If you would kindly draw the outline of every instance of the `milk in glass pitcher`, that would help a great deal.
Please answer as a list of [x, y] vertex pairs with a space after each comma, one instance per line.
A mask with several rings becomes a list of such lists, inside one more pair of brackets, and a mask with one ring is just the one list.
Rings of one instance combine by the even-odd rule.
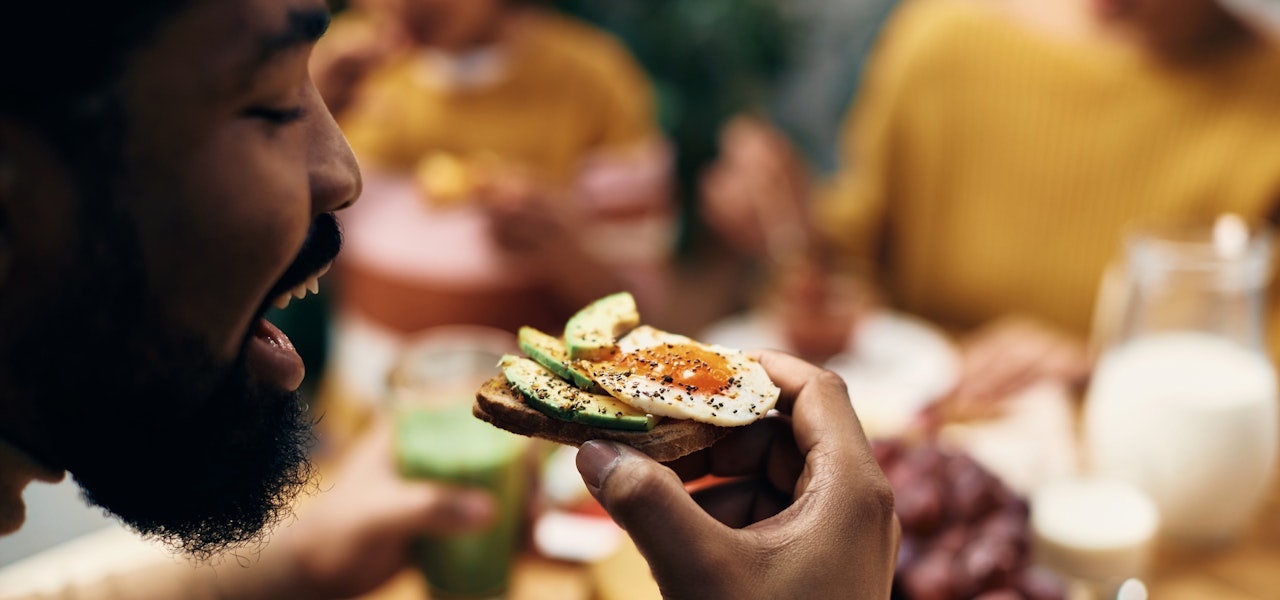
[[1210, 547], [1231, 541], [1261, 503], [1276, 465], [1278, 417], [1276, 373], [1264, 347], [1266, 290], [1271, 273], [1272, 241], [1268, 231], [1249, 228], [1241, 218], [1228, 214], [1206, 227], [1141, 229], [1128, 238], [1126, 248], [1127, 296], [1118, 319], [1118, 334], [1101, 357], [1090, 387], [1084, 411], [1085, 450], [1096, 474], [1126, 480], [1145, 490], [1159, 507], [1162, 535], [1175, 541]]

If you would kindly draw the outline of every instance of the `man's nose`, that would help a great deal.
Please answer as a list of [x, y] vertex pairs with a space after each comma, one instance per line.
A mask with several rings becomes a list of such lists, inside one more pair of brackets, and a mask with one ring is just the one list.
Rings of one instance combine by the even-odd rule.
[[308, 151], [310, 189], [315, 213], [331, 212], [348, 207], [358, 199], [362, 188], [362, 182], [356, 158], [341, 131], [313, 86], [311, 90], [311, 105], [318, 115], [313, 122]]

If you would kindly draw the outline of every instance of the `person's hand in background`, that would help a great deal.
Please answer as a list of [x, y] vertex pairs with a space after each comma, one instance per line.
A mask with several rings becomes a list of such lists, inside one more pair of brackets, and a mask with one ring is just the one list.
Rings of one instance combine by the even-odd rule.
[[1047, 381], [1073, 386], [1084, 385], [1091, 371], [1092, 362], [1085, 342], [1032, 317], [1010, 316], [990, 322], [961, 340], [962, 367], [960, 380], [947, 401], [953, 403], [953, 409], [963, 414], [978, 413], [1034, 384]]
[[505, 170], [485, 179], [476, 189], [475, 197], [489, 219], [490, 234], [494, 242], [521, 271], [537, 278], [567, 306], [582, 306], [595, 299], [626, 287], [617, 270], [604, 263], [596, 252], [589, 251], [584, 242], [583, 228], [592, 226], [566, 192], [559, 191], [515, 170]]
[[823, 364], [837, 354], [854, 350], [853, 345], [857, 325], [876, 309], [881, 303], [873, 283], [851, 273], [838, 273], [823, 265], [817, 259], [807, 259], [784, 265], [776, 265], [771, 276], [767, 303], [768, 311], [777, 321], [789, 350], [804, 359], [817, 364]]
[[[842, 381], [835, 375], [783, 353], [763, 352], [758, 358], [782, 392], [777, 414], [740, 429], [711, 448], [664, 466], [625, 445], [598, 441], [585, 443], [578, 454], [578, 467], [590, 491], [635, 542], [649, 564], [665, 598], [783, 599], [788, 598], [889, 598], [900, 532], [893, 508], [893, 495], [856, 418]], [[689, 494], [682, 482], [706, 475], [729, 478]]]
[[495, 243], [513, 257], [539, 270], [551, 269], [554, 264], [571, 259], [581, 253], [574, 230], [581, 225], [581, 219], [567, 194], [556, 190], [513, 168], [494, 169], [478, 182], [474, 190], [475, 199], [489, 218], [490, 234]]
[[367, 16], [360, 19], [337, 17], [324, 37], [314, 48], [309, 64], [312, 79], [330, 111], [337, 115], [347, 108], [355, 98], [360, 82], [373, 70], [397, 54], [410, 48], [411, 44], [408, 35], [399, 24], [400, 0], [365, 0], [356, 4]]
[[721, 155], [703, 174], [700, 184], [702, 215], [708, 226], [736, 250], [749, 256], [759, 257], [772, 256], [776, 258], [803, 250], [806, 235], [807, 203], [809, 190], [808, 175], [804, 162], [783, 133], [755, 117], [737, 117], [725, 127], [720, 140]]

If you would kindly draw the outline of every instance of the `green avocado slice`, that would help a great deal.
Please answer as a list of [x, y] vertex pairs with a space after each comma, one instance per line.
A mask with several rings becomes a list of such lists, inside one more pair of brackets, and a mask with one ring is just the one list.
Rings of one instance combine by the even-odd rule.
[[638, 431], [650, 431], [661, 419], [638, 410], [609, 396], [594, 394], [578, 389], [532, 360], [506, 354], [499, 363], [507, 380], [519, 391], [529, 405], [551, 417], [603, 428]]
[[640, 320], [634, 297], [628, 292], [619, 292], [596, 300], [573, 315], [566, 324], [564, 338], [571, 359], [596, 361], [608, 359], [616, 350], [617, 339], [639, 325]]
[[562, 379], [569, 381], [580, 389], [599, 394], [605, 393], [586, 370], [573, 363], [563, 342], [557, 338], [532, 327], [525, 326], [520, 328], [518, 335], [519, 348], [533, 360]]

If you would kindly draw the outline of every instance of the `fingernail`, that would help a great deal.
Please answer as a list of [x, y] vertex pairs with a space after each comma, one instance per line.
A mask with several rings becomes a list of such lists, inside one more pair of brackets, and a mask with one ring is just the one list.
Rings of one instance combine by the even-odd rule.
[[581, 447], [576, 458], [576, 465], [584, 481], [592, 495], [597, 497], [601, 486], [620, 459], [620, 451], [615, 443], [597, 440], [585, 442]]

